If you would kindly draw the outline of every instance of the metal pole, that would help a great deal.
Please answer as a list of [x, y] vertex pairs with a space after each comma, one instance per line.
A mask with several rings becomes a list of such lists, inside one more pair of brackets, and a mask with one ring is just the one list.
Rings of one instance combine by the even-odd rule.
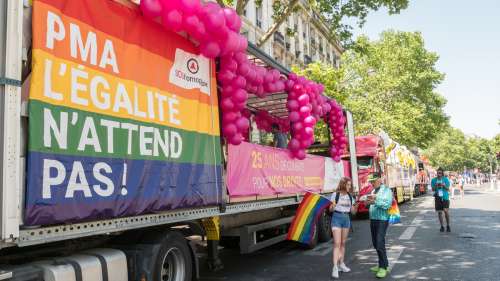
[[0, 1], [0, 157], [1, 161], [0, 172], [0, 237], [3, 242], [11, 242], [19, 236], [20, 215], [19, 211], [20, 189], [20, 122], [21, 100], [21, 81], [22, 53], [22, 24], [23, 4], [21, 0], [15, 1]]

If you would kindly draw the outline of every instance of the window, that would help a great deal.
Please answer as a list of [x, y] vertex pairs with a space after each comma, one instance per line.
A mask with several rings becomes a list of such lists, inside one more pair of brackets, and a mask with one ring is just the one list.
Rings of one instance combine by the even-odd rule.
[[256, 9], [256, 26], [260, 28], [262, 28], [262, 8], [261, 6], [257, 6]]
[[372, 168], [373, 162], [373, 158], [371, 157], [358, 157], [357, 159], [358, 169], [365, 169]]

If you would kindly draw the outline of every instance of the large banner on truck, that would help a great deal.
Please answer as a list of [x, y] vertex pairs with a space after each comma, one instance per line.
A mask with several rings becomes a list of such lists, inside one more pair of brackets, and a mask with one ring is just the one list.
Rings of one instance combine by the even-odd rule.
[[324, 188], [325, 170], [325, 157], [309, 155], [303, 160], [297, 160], [290, 157], [288, 151], [283, 149], [278, 149], [244, 142], [237, 146], [230, 145], [228, 153], [229, 158], [227, 168], [227, 185], [230, 196], [237, 196], [270, 195], [303, 193], [307, 191], [320, 192]]
[[135, 215], [180, 208], [217, 204], [221, 198], [221, 159], [214, 61], [198, 55], [197, 48], [189, 41], [178, 34], [167, 32], [157, 23], [145, 20], [136, 7], [128, 7], [113, 1], [91, 0], [33, 0], [33, 63], [29, 102], [29, 137], [25, 218], [25, 225], [52, 224]]

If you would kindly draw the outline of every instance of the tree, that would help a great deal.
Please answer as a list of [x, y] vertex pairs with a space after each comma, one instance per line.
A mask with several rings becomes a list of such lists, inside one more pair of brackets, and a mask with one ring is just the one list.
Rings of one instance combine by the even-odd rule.
[[[306, 0], [308, 7], [321, 15], [331, 31], [333, 36], [343, 43], [346, 47], [351, 44], [352, 32], [353, 27], [349, 24], [345, 23], [345, 18], [357, 18], [357, 26], [361, 27], [365, 24], [366, 18], [370, 11], [375, 11], [383, 7], [387, 9], [390, 14], [396, 14], [407, 7], [409, 0]], [[273, 3], [273, 23], [257, 42], [258, 47], [263, 45], [279, 27], [282, 23], [286, 21], [294, 10], [300, 8], [300, 4], [298, 0], [275, 0]], [[238, 14], [242, 15], [249, 0], [216, 0], [222, 5], [236, 6], [236, 10]], [[255, 0], [257, 5], [261, 5], [263, 0]]]
[[472, 168], [474, 164], [468, 160], [466, 151], [467, 142], [465, 136], [462, 131], [454, 128], [449, 128], [441, 133], [431, 147], [428, 148], [424, 153], [429, 159], [432, 166], [436, 167], [440, 167], [446, 170], [453, 171], [461, 171], [465, 168]]
[[495, 138], [491, 140], [475, 136], [466, 136], [460, 129], [450, 128], [439, 135], [435, 142], [423, 153], [429, 158], [432, 165], [436, 167], [441, 167], [444, 169], [454, 171], [463, 171], [464, 168], [469, 169], [473, 169], [478, 168], [481, 172], [490, 173], [490, 164], [492, 170], [496, 171], [495, 152]]
[[313, 80], [325, 84], [326, 94], [338, 100], [353, 113], [357, 135], [376, 133], [382, 130], [388, 133], [393, 139], [402, 144], [411, 147], [426, 148], [448, 124], [448, 119], [443, 110], [446, 99], [434, 91], [445, 76], [434, 68], [438, 58], [437, 54], [426, 50], [420, 33], [387, 31], [381, 34], [381, 40], [371, 42], [365, 37], [360, 37], [353, 48], [344, 53], [341, 66], [339, 70], [317, 63], [311, 64], [299, 73]]

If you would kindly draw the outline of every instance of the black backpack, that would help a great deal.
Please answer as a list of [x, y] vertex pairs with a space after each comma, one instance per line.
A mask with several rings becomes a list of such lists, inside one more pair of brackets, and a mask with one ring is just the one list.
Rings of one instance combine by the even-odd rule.
[[[337, 204], [339, 200], [340, 194], [340, 192], [336, 192], [335, 200], [335, 204]], [[351, 208], [352, 207], [352, 203], [353, 199], [352, 195], [348, 192], [347, 194], [348, 194], [351, 204]]]

